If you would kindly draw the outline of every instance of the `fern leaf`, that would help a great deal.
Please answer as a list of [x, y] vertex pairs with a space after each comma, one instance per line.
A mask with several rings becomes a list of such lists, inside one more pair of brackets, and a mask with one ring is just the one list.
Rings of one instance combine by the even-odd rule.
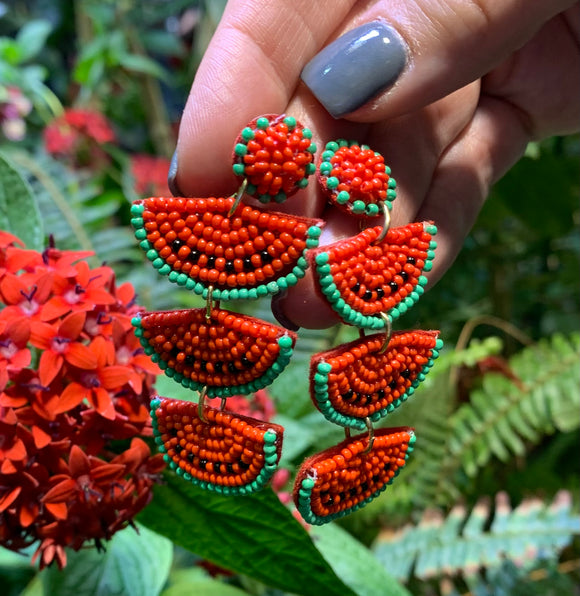
[[528, 570], [540, 561], [549, 562], [557, 561], [560, 552], [569, 545], [574, 535], [580, 533], [580, 516], [571, 513], [571, 495], [566, 491], [560, 491], [549, 506], [536, 499], [526, 499], [515, 510], [511, 510], [505, 493], [499, 493], [496, 497], [495, 511], [493, 513], [487, 500], [481, 500], [468, 515], [464, 507], [460, 505], [455, 506], [445, 520], [439, 511], [426, 510], [417, 526], [406, 526], [397, 532], [389, 531], [380, 533], [373, 549], [377, 557], [388, 569], [390, 573], [400, 580], [408, 582], [412, 573], [417, 578], [424, 580], [435, 577], [463, 574], [464, 578], [474, 577], [481, 568], [488, 573], [499, 570], [506, 559]]
[[568, 340], [556, 335], [551, 341], [544, 341], [523, 350], [511, 360], [510, 366], [522, 383], [516, 384], [502, 376], [494, 374], [485, 375], [482, 388], [471, 395], [469, 404], [463, 406], [452, 416], [451, 427], [453, 434], [448, 443], [450, 455], [460, 458], [466, 473], [471, 476], [494, 455], [503, 461], [509, 461], [513, 455], [523, 455], [526, 450], [526, 441], [535, 443], [544, 435], [556, 431], [570, 431], [580, 427], [580, 368], [577, 335]]

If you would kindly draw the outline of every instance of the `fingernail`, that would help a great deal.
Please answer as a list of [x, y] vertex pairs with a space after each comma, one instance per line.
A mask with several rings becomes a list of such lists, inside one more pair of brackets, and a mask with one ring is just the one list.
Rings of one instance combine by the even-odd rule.
[[168, 175], [168, 185], [169, 189], [174, 196], [178, 197], [183, 196], [177, 185], [176, 179], [178, 163], [178, 159], [177, 148], [173, 154], [170, 164]]
[[292, 331], [297, 331], [301, 328], [285, 316], [282, 306], [283, 301], [286, 296], [286, 292], [284, 291], [280, 293], [273, 296], [271, 300], [271, 309], [272, 313], [278, 322], [279, 323], [286, 328]]
[[343, 35], [319, 52], [304, 68], [301, 75], [303, 81], [331, 115], [337, 118], [356, 110], [378, 94], [393, 85], [403, 70], [407, 60], [407, 44], [391, 26], [379, 21], [374, 21], [355, 28]]

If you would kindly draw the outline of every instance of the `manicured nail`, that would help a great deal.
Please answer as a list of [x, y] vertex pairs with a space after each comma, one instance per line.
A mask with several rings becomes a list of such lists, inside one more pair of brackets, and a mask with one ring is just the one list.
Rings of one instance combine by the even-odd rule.
[[271, 302], [271, 309], [272, 313], [278, 322], [279, 323], [286, 328], [292, 331], [297, 331], [301, 328], [285, 316], [282, 306], [282, 302], [286, 296], [286, 290], [273, 296]]
[[301, 75], [303, 81], [331, 115], [337, 118], [356, 110], [378, 94], [393, 85], [403, 70], [407, 60], [407, 44], [391, 26], [379, 21], [374, 21], [355, 28], [343, 35], [319, 52], [304, 68]]
[[172, 157], [168, 173], [168, 185], [169, 189], [174, 196], [178, 197], [183, 196], [177, 185], [176, 179], [178, 163], [178, 154], [176, 149]]

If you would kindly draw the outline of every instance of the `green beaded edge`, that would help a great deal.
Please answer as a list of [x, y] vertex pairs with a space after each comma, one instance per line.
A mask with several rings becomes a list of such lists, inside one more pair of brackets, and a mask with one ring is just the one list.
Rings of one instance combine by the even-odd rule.
[[[338, 187], [339, 181], [337, 178], [328, 176], [332, 168], [330, 162], [338, 149], [358, 145], [365, 151], [371, 148], [366, 145], [361, 145], [355, 140], [348, 141], [344, 139], [336, 139], [338, 140], [327, 142], [318, 167], [321, 182], [330, 193], [339, 206], [345, 207], [351, 214], [361, 217], [374, 217], [379, 216], [381, 212], [377, 203], [366, 203], [359, 199], [351, 203], [351, 198], [348, 191], [342, 191], [335, 193], [334, 188]], [[385, 164], [385, 172], [389, 177], [387, 193], [387, 199], [384, 201], [389, 211], [392, 211], [392, 203], [396, 198], [396, 181], [391, 175], [391, 168]], [[375, 154], [380, 155], [377, 151]]]
[[[346, 516], [364, 507], [373, 500], [379, 496], [391, 484], [405, 466], [403, 465], [397, 469], [393, 478], [383, 486], [361, 502], [347, 509], [332, 514], [327, 516], [319, 516], [313, 513], [311, 507], [311, 496], [316, 480], [316, 476], [308, 476], [302, 480], [300, 488], [298, 492], [298, 511], [306, 522], [312, 525], [322, 525]], [[415, 434], [411, 431], [411, 436], [405, 456], [406, 461], [414, 448], [413, 446], [416, 440]]]
[[[212, 299], [221, 301], [238, 300], [252, 300], [275, 294], [297, 284], [298, 280], [304, 277], [308, 266], [306, 255], [307, 250], [318, 247], [321, 229], [317, 224], [309, 227], [306, 237], [306, 247], [291, 272], [284, 276], [252, 288], [214, 289], [212, 293]], [[131, 208], [132, 219], [131, 223], [135, 231], [134, 235], [139, 242], [139, 245], [160, 275], [168, 276], [169, 281], [187, 289], [207, 299], [209, 290], [207, 285], [193, 280], [187, 274], [174, 271], [157, 252], [146, 238], [147, 234], [144, 226], [144, 222], [141, 216], [145, 208], [143, 204], [133, 204]]]
[[143, 329], [141, 323], [141, 317], [138, 315], [132, 318], [132, 324], [135, 328], [135, 334], [138, 338], [145, 352], [164, 372], [167, 376], [186, 388], [198, 391], [207, 388], [207, 397], [230, 397], [234, 395], [248, 394], [253, 393], [270, 385], [283, 371], [290, 361], [293, 354], [292, 341], [289, 335], [284, 335], [277, 340], [280, 350], [277, 358], [267, 370], [259, 377], [242, 385], [222, 387], [207, 386], [187, 378], [182, 374], [167, 366], [165, 362], [143, 336]]
[[[349, 427], [359, 430], [365, 430], [366, 426], [365, 419], [343, 414], [336, 410], [328, 398], [328, 378], [332, 370], [332, 366], [323, 360], [317, 364], [316, 371], [313, 376], [312, 398], [325, 418], [332, 423], [345, 427]], [[368, 417], [373, 423], [378, 421], [392, 412], [411, 397], [420, 384], [426, 377], [438, 356], [443, 344], [443, 340], [437, 339], [434, 347], [431, 351], [431, 356], [428, 361], [422, 368], [415, 379], [405, 393], [385, 407]]]
[[[245, 190], [246, 194], [256, 197], [261, 203], [266, 204], [271, 202], [282, 203], [288, 198], [286, 193], [280, 192], [275, 195], [266, 194], [258, 195], [256, 185], [248, 184]], [[247, 143], [254, 138], [254, 130], [248, 126], [241, 131], [240, 138], [240, 142], [236, 143], [234, 150], [234, 155], [241, 160], [247, 151]], [[296, 182], [295, 187], [299, 189], [305, 188], [308, 184], [308, 176], [312, 175], [316, 170], [314, 163], [309, 163], [306, 168], [306, 177]], [[245, 165], [240, 161], [233, 164], [233, 174], [240, 177], [245, 177]], [[293, 131], [298, 124], [295, 118], [287, 115], [282, 121], [288, 126], [289, 131]], [[270, 120], [265, 117], [257, 118], [256, 125], [256, 129], [266, 129], [270, 124]], [[313, 135], [310, 129], [303, 127], [302, 132], [303, 137], [307, 139], [311, 139]], [[315, 144], [311, 142], [310, 146], [305, 150], [314, 155], [317, 149]]]
[[158, 427], [157, 413], [157, 409], [161, 403], [161, 399], [155, 398], [150, 403], [150, 413], [152, 420], [154, 439], [159, 451], [164, 454], [164, 460], [168, 465], [177, 475], [199, 487], [213, 492], [227, 496], [238, 496], [251, 494], [262, 490], [267, 484], [277, 469], [279, 458], [276, 443], [279, 438], [274, 429], [268, 429], [264, 435], [264, 446], [263, 450], [265, 463], [257, 478], [250, 483], [236, 487], [230, 487], [199, 480], [184, 470], [175, 463], [166, 452]]
[[[378, 330], [385, 330], [386, 323], [383, 317], [375, 315], [364, 315], [347, 304], [341, 296], [332, 276], [330, 265], [328, 265], [329, 255], [326, 251], [316, 254], [314, 270], [317, 274], [321, 291], [324, 295], [332, 308], [341, 318], [346, 323], [360, 328]], [[393, 307], [386, 313], [391, 321], [396, 320], [416, 303], [424, 292], [428, 279], [422, 275], [418, 279], [418, 283], [410, 294], [403, 299], [400, 303]], [[431, 239], [424, 266], [422, 271], [430, 271], [435, 254], [436, 242]], [[437, 233], [437, 228], [432, 224], [426, 224], [425, 230], [433, 236]]]

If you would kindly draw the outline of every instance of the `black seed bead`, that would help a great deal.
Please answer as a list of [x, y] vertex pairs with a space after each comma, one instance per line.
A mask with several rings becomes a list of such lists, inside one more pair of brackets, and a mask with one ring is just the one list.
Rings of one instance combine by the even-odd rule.
[[351, 488], [349, 491], [351, 497], [355, 497], [357, 494], [357, 489], [355, 488]]
[[244, 269], [247, 271], [253, 271], [254, 269], [254, 267], [252, 263], [251, 258], [248, 257], [243, 260]]
[[344, 400], [350, 400], [353, 398], [354, 394], [353, 390], [351, 389], [350, 389], [342, 396]]
[[242, 356], [241, 361], [242, 365], [246, 368], [251, 368], [255, 365], [245, 356]]
[[173, 251], [177, 253], [180, 249], [185, 244], [182, 240], [178, 239], [174, 239], [171, 245], [173, 250]]
[[408, 279], [408, 273], [404, 271], [400, 271], [402, 272], [399, 274], [405, 283]]
[[395, 390], [397, 388], [398, 384], [396, 380], [392, 380], [388, 385], [388, 386], [391, 390]]
[[170, 436], [175, 437], [177, 437], [178, 432], [176, 428], [171, 428], [169, 431]]
[[356, 294], [357, 293], [359, 292], [361, 286], [359, 282], [357, 282], [351, 289], [352, 292]]
[[187, 261], [193, 264], [197, 263], [198, 260], [200, 256], [200, 252], [196, 250], [192, 250], [186, 258], [186, 262]]
[[416, 263], [416, 259], [414, 257], [410, 256], [407, 259], [407, 263], [414, 265]]
[[263, 250], [260, 254], [261, 259], [263, 264], [268, 264], [272, 262], [273, 261], [273, 257], [269, 254], [267, 250]]
[[186, 456], [186, 459], [189, 461], [187, 462], [193, 463], [195, 457], [193, 453], [189, 452]]
[[333, 505], [334, 504], [334, 500], [330, 495], [327, 500], [324, 504], [325, 506], [329, 507]]
[[191, 355], [186, 355], [184, 362], [185, 365], [190, 367], [194, 365], [195, 361], [195, 360], [194, 356], [190, 354]]
[[175, 359], [178, 356], [180, 352], [179, 348], [175, 347], [173, 347], [170, 352], [170, 356]]
[[406, 379], [408, 379], [411, 375], [411, 370], [409, 369], [405, 369], [401, 372], [401, 376]]
[[238, 372], [238, 371], [233, 361], [231, 361], [227, 363], [228, 371], [232, 374], [234, 374]]
[[201, 371], [207, 372], [207, 362], [203, 360], [201, 362], [200, 360], [200, 365]]
[[180, 453], [183, 449], [183, 448], [179, 443], [174, 446], [174, 449], [176, 453]]
[[206, 267], [209, 269], [213, 268], [215, 265], [215, 263], [216, 257], [212, 255], [208, 257]]
[[223, 369], [223, 362], [219, 361], [216, 361], [214, 364], [214, 371], [217, 373], [221, 373]]
[[383, 288], [381, 287], [377, 287], [376, 289], [377, 295], [379, 299], [383, 298], [385, 293]]
[[367, 289], [363, 295], [363, 297], [362, 297], [364, 301], [370, 301], [372, 298], [372, 291], [369, 289]]
[[378, 392], [377, 395], [379, 399], [383, 399], [385, 396], [385, 391], [382, 387]]
[[391, 293], [394, 293], [398, 291], [399, 287], [397, 283], [393, 281], [392, 280], [389, 284], [390, 290], [391, 288]]
[[239, 464], [239, 468], [244, 471], [248, 470], [250, 466], [251, 465], [244, 462], [245, 461], [240, 460], [238, 466]]
[[380, 479], [380, 476], [377, 474], [372, 477], [372, 481], [375, 483], [378, 483]]
[[233, 465], [230, 463], [226, 463], [225, 466], [226, 466], [226, 470], [228, 474], [234, 474], [234, 472]]
[[229, 273], [234, 273], [235, 271], [235, 267], [233, 261], [226, 261], [225, 267], [225, 271]]
[[365, 482], [361, 484], [361, 488], [364, 493], [367, 489], [368, 491], [368, 484], [369, 483]]

